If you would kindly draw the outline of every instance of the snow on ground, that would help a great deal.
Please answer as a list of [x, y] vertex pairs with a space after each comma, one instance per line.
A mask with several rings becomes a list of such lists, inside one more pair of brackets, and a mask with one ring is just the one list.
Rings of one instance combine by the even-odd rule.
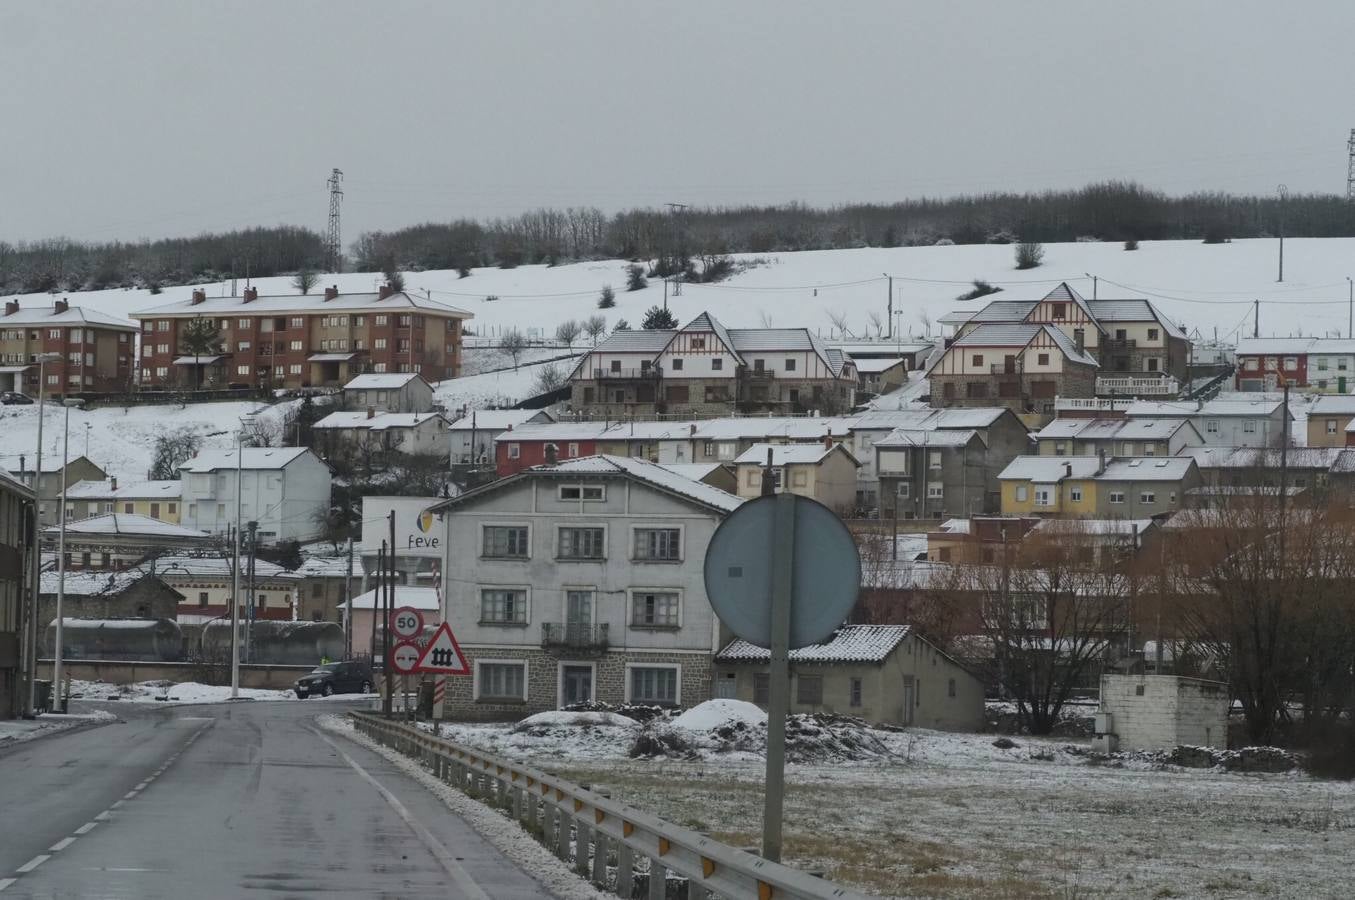
[[708, 731], [719, 726], [739, 722], [749, 725], [767, 724], [767, 713], [755, 704], [732, 699], [714, 699], [697, 705], [672, 719], [670, 725], [675, 728], [693, 731]]
[[[982, 245], [855, 249], [736, 255], [736, 259], [766, 261], [715, 285], [683, 285], [681, 297], [669, 297], [669, 307], [682, 322], [709, 308], [730, 326], [758, 326], [764, 313], [778, 326], [803, 326], [829, 331], [828, 312], [842, 310], [855, 334], [866, 332], [868, 312], [884, 313], [888, 289], [882, 273], [894, 274], [895, 306], [905, 331], [922, 333], [924, 315], [931, 321], [958, 307], [976, 307], [993, 299], [1020, 299], [1041, 295], [1062, 279], [1091, 297], [1093, 274], [1099, 277], [1098, 297], [1147, 296], [1173, 319], [1210, 336], [1217, 326], [1220, 338], [1232, 338], [1240, 327], [1250, 330], [1250, 299], [1261, 298], [1261, 335], [1319, 334], [1346, 327], [1349, 261], [1355, 250], [1355, 238], [1286, 239], [1285, 283], [1275, 282], [1277, 241], [1251, 238], [1213, 246], [1196, 241], [1142, 242], [1138, 251], [1127, 252], [1116, 242], [1046, 244], [1045, 263], [1035, 270], [1015, 271], [1011, 245]], [[663, 284], [656, 280], [639, 292], [624, 291], [626, 260], [600, 260], [551, 267], [536, 265], [511, 269], [479, 268], [463, 280], [452, 269], [407, 273], [408, 290], [473, 312], [469, 326], [478, 336], [518, 327], [531, 337], [550, 337], [559, 322], [602, 313], [611, 327], [622, 317], [637, 328], [646, 308], [663, 303]], [[73, 302], [118, 316], [187, 298], [188, 286], [167, 288], [156, 297], [143, 290], [111, 290], [65, 294]], [[376, 272], [321, 276], [324, 284], [337, 284], [341, 291], [372, 291], [383, 278]], [[1003, 293], [964, 305], [954, 300], [976, 278], [1004, 287]], [[261, 293], [293, 294], [287, 275], [253, 281]], [[616, 289], [616, 308], [598, 311], [595, 302], [603, 283]], [[20, 296], [22, 305], [51, 305], [52, 295]], [[212, 297], [226, 293], [229, 283], [202, 285]]]
[[[825, 870], [830, 879], [883, 895], [941, 897], [1344, 897], [1330, 863], [1355, 855], [1355, 786], [1293, 774], [1240, 774], [1169, 767], [1145, 757], [1105, 760], [1089, 756], [1086, 742], [1020, 737], [995, 747], [995, 735], [870, 729], [868, 733], [886, 749], [880, 755], [787, 765], [786, 862], [800, 867]], [[641, 729], [578, 725], [525, 730], [504, 724], [443, 723], [441, 732], [451, 740], [551, 769], [572, 780], [606, 786], [621, 800], [739, 847], [758, 844], [765, 759], [756, 751], [716, 749], [731, 745], [695, 740], [687, 756], [629, 759], [631, 740]], [[655, 722], [654, 731], [672, 730], [670, 722]]]
[[[128, 702], [144, 703], [159, 702], [173, 704], [197, 704], [226, 702], [230, 700], [230, 686], [207, 685], [194, 682], [173, 683], [164, 681], [149, 681], [122, 685], [75, 680], [71, 684], [71, 697], [91, 701], [118, 700]], [[245, 700], [278, 701], [299, 699], [291, 690], [239, 688], [239, 696]], [[331, 699], [358, 699], [357, 695], [334, 695]]]
[[[202, 436], [202, 449], [226, 449], [234, 446], [242, 417], [249, 415], [281, 422], [289, 406], [300, 401], [289, 401], [272, 405], [247, 400], [179, 405], [102, 407], [90, 410], [70, 409], [69, 456], [73, 459], [86, 454], [95, 463], [124, 483], [145, 480], [152, 464], [156, 436], [186, 428]], [[38, 405], [0, 406], [0, 463], [24, 453], [30, 466], [37, 446]], [[46, 404], [42, 436], [44, 461], [61, 458], [65, 409], [55, 404]]]
[[463, 409], [478, 409], [492, 407], [510, 407], [536, 393], [535, 385], [541, 371], [553, 366], [566, 377], [577, 364], [574, 359], [542, 363], [523, 364], [518, 368], [461, 377], [440, 382], [435, 386], [434, 398], [455, 417]]
[[112, 713], [102, 710], [97, 710], [86, 713], [72, 714], [45, 713], [31, 720], [18, 719], [12, 720], [0, 720], [0, 748], [4, 748], [12, 745], [83, 725], [104, 721], [110, 721], [116, 718]]
[[590, 886], [583, 878], [571, 871], [569, 865], [555, 856], [502, 811], [494, 809], [437, 779], [415, 761], [379, 744], [356, 731], [350, 722], [337, 716], [324, 716], [318, 721], [322, 728], [340, 734], [384, 757], [443, 801], [450, 810], [477, 830], [488, 842], [540, 882], [558, 900], [606, 900], [614, 895], [603, 893]]

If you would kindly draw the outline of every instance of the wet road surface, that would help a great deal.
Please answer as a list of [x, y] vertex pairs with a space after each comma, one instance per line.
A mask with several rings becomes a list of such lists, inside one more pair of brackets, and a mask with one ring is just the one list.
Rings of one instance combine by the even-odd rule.
[[121, 717], [117, 723], [20, 745], [0, 756], [0, 898], [237, 898], [241, 897], [462, 898], [509, 900], [549, 897], [551, 893], [486, 842], [433, 795], [375, 753], [315, 725], [317, 715], [340, 712], [346, 704], [342, 702], [256, 702], [167, 708], [108, 704]]

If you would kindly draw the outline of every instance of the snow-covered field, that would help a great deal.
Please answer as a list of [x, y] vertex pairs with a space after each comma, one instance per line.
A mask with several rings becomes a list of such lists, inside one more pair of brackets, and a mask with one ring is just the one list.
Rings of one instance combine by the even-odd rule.
[[[994, 736], [911, 730], [869, 732], [888, 752], [853, 761], [825, 760], [788, 765], [785, 818], [787, 863], [826, 871], [831, 879], [882, 895], [917, 897], [1348, 897], [1338, 860], [1355, 858], [1355, 786], [1297, 775], [1228, 774], [1217, 770], [1188, 770], [1137, 760], [1094, 761], [1077, 742], [1017, 737], [1009, 750], [994, 746]], [[545, 714], [517, 725], [444, 724], [441, 731], [452, 740], [534, 763], [571, 779], [605, 786], [625, 801], [739, 847], [759, 844], [764, 763], [759, 752], [718, 750], [700, 735], [719, 717], [699, 708], [691, 714], [691, 758], [630, 759], [627, 752], [642, 728], [607, 714]], [[735, 712], [734, 719], [756, 727], [757, 716]]]
[[[206, 685], [194, 682], [174, 683], [163, 681], [153, 681], [122, 684], [73, 680], [71, 684], [71, 698], [89, 701], [120, 701], [140, 703], [197, 704], [229, 702], [231, 690], [229, 686]], [[289, 690], [239, 688], [239, 695], [241, 699], [259, 701], [298, 701], [296, 695]], [[332, 700], [362, 700], [359, 695], [337, 694], [329, 698], [313, 698], [317, 701]]]
[[[867, 329], [867, 314], [873, 310], [883, 316], [888, 295], [885, 272], [894, 276], [895, 305], [904, 331], [921, 332], [924, 314], [931, 320], [961, 305], [953, 299], [978, 278], [1005, 288], [999, 298], [1018, 299], [1041, 295], [1062, 279], [1091, 297], [1095, 274], [1099, 297], [1147, 296], [1171, 317], [1212, 337], [1213, 328], [1228, 337], [1244, 324], [1250, 333], [1250, 300], [1261, 298], [1261, 335], [1318, 334], [1346, 327], [1348, 284], [1355, 239], [1286, 239], [1284, 283], [1276, 283], [1277, 241], [1256, 238], [1209, 246], [1196, 241], [1143, 242], [1138, 251], [1126, 252], [1118, 242], [1047, 244], [1044, 264], [1035, 270], [1015, 271], [1010, 244], [837, 250], [738, 255], [735, 259], [766, 261], [715, 285], [683, 285], [682, 296], [669, 299], [670, 308], [684, 321], [709, 308], [730, 326], [759, 326], [764, 315], [778, 325], [830, 330], [829, 311], [845, 311], [850, 329], [859, 334]], [[648, 307], [662, 303], [663, 285], [657, 280], [638, 293], [625, 291], [627, 260], [603, 260], [548, 267], [539, 264], [512, 269], [480, 268], [463, 280], [452, 269], [406, 273], [407, 289], [473, 312], [472, 330], [481, 335], [516, 327], [531, 335], [550, 337], [559, 322], [602, 313], [610, 326], [623, 317], [635, 328]], [[156, 297], [143, 290], [111, 290], [68, 294], [70, 301], [121, 316], [188, 297], [187, 287], [169, 287]], [[375, 272], [321, 276], [323, 284], [337, 284], [341, 291], [372, 291], [383, 277]], [[288, 276], [255, 279], [260, 293], [293, 293]], [[605, 283], [617, 290], [615, 309], [597, 310], [596, 297]], [[24, 295], [21, 304], [51, 305], [49, 295]], [[228, 283], [204, 285], [211, 296], [225, 294]]]

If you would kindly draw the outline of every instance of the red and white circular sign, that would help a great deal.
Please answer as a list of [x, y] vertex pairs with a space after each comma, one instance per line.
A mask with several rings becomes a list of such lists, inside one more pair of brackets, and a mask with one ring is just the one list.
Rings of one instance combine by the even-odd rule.
[[391, 664], [394, 671], [402, 675], [411, 674], [415, 672], [421, 653], [420, 648], [413, 642], [405, 641], [396, 645], [391, 652]]
[[408, 606], [397, 608], [391, 612], [390, 629], [393, 635], [406, 640], [415, 638], [422, 634], [424, 626], [424, 620], [422, 614], [417, 610]]

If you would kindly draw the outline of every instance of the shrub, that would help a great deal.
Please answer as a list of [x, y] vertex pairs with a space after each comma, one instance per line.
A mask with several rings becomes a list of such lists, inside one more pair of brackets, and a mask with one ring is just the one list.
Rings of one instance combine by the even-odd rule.
[[1124, 251], [1136, 251], [1139, 247], [1139, 243], [1137, 239], [1129, 239], [1124, 241]]
[[1043, 260], [1044, 250], [1042, 244], [1035, 242], [1024, 242], [1017, 244], [1015, 253], [1016, 269], [1021, 270], [1031, 269], [1040, 266]]
[[632, 264], [627, 269], [628, 276], [627, 281], [627, 290], [632, 292], [644, 289], [648, 286], [643, 269], [640, 265]]
[[469, 265], [463, 263], [457, 266], [458, 278], [463, 279], [471, 276], [471, 269]]
[[1221, 223], [1213, 223], [1205, 228], [1203, 244], [1220, 244], [1229, 242], [1230, 240], [1226, 226]]
[[957, 301], [968, 301], [980, 298], [994, 293], [1001, 292], [1003, 288], [994, 286], [982, 280], [976, 279], [973, 282], [974, 288], [957, 296]]
[[608, 285], [604, 285], [599, 296], [598, 304], [598, 308], [603, 309], [608, 309], [616, 306], [615, 295], [613, 289]]

